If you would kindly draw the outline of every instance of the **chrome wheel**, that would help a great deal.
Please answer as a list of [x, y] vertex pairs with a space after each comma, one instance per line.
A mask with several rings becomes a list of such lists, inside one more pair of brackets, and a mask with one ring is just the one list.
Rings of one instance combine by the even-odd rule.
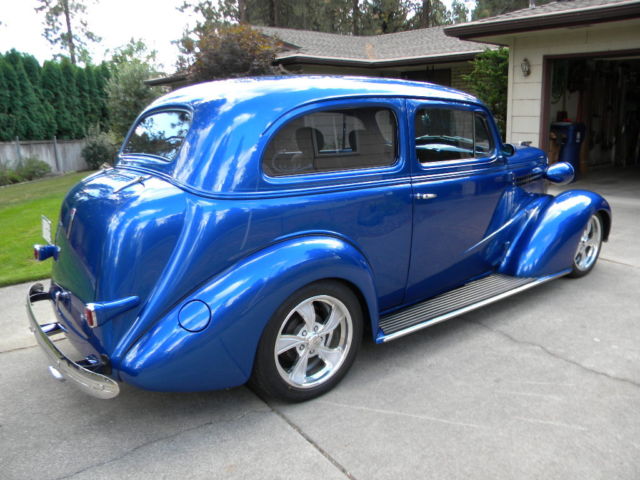
[[599, 216], [595, 213], [590, 219], [580, 238], [576, 252], [574, 256], [574, 269], [580, 272], [587, 272], [593, 267], [598, 257], [601, 246], [603, 232], [602, 227], [602, 223]]
[[349, 311], [343, 302], [336, 298], [328, 295], [319, 295], [304, 300], [294, 307], [285, 318], [280, 327], [276, 339], [273, 353], [277, 370], [280, 376], [288, 385], [302, 389], [315, 387], [326, 382], [339, 371], [348, 355], [352, 344], [353, 332], [353, 322]]

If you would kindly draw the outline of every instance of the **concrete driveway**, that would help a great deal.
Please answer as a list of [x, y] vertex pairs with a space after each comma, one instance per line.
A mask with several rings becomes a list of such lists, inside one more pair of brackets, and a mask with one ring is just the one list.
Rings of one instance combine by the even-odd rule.
[[338, 388], [317, 400], [295, 406], [263, 401], [246, 388], [198, 394], [161, 394], [124, 387], [121, 396], [109, 401], [96, 400], [50, 378], [43, 358], [26, 330], [23, 306], [26, 284], [0, 290], [0, 328], [0, 479], [117, 479], [132, 478], [367, 479], [630, 479], [640, 479], [640, 190], [640, 172], [626, 170], [623, 175], [600, 172], [598, 179], [574, 184], [571, 188], [589, 188], [605, 194], [614, 209], [613, 233], [595, 270], [582, 280], [561, 279], [483, 309], [382, 346], [366, 341], [353, 369]]

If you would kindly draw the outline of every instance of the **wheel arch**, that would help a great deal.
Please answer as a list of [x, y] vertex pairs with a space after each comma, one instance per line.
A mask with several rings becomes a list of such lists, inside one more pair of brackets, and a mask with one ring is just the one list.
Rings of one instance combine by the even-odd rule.
[[[298, 290], [309, 284], [324, 280], [335, 280], [347, 286], [359, 300], [362, 310], [364, 323], [377, 324], [377, 299], [372, 270], [364, 255], [355, 247], [342, 239], [327, 236], [315, 235], [290, 239], [273, 245], [242, 260], [218, 275], [183, 299], [136, 342], [116, 367], [121, 370], [123, 379], [140, 387], [153, 390], [195, 391], [233, 387], [245, 383], [251, 375], [258, 343], [267, 324], [282, 303]], [[204, 331], [194, 334], [179, 327], [180, 308], [194, 300], [206, 303], [211, 313], [211, 321]], [[205, 368], [212, 363], [220, 366], [214, 375]], [[166, 381], [172, 374], [176, 380]]]
[[573, 257], [580, 235], [591, 216], [597, 214], [603, 219], [605, 234], [604, 239], [608, 238], [611, 225], [611, 210], [605, 199], [596, 193], [582, 190], [570, 190], [561, 193], [553, 199], [525, 225], [524, 230], [518, 233], [517, 240], [510, 246], [504, 262], [500, 268], [500, 273], [521, 277], [541, 277], [571, 270]]

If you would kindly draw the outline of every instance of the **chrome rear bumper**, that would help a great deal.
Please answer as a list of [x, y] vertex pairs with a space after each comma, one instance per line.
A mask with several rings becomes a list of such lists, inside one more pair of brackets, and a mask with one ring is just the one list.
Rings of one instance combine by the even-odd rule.
[[36, 339], [51, 365], [49, 369], [54, 378], [63, 381], [67, 379], [76, 387], [88, 394], [101, 399], [108, 399], [116, 397], [120, 390], [117, 382], [107, 376], [91, 371], [66, 357], [49, 337], [64, 332], [58, 323], [40, 325], [35, 317], [32, 306], [34, 302], [52, 299], [49, 293], [45, 292], [42, 284], [37, 283], [32, 285], [27, 296], [27, 309], [30, 330], [34, 333]]

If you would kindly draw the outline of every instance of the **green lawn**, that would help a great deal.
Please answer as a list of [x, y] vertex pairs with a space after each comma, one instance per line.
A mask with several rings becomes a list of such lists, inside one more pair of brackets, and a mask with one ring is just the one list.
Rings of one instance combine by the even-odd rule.
[[52, 237], [55, 233], [61, 203], [68, 190], [81, 179], [87, 176], [92, 172], [81, 172], [20, 184], [0, 188], [0, 286], [4, 286], [27, 281], [49, 277], [52, 261], [36, 262], [33, 258], [32, 244], [45, 243], [41, 235], [41, 215], [46, 215], [52, 222]]

